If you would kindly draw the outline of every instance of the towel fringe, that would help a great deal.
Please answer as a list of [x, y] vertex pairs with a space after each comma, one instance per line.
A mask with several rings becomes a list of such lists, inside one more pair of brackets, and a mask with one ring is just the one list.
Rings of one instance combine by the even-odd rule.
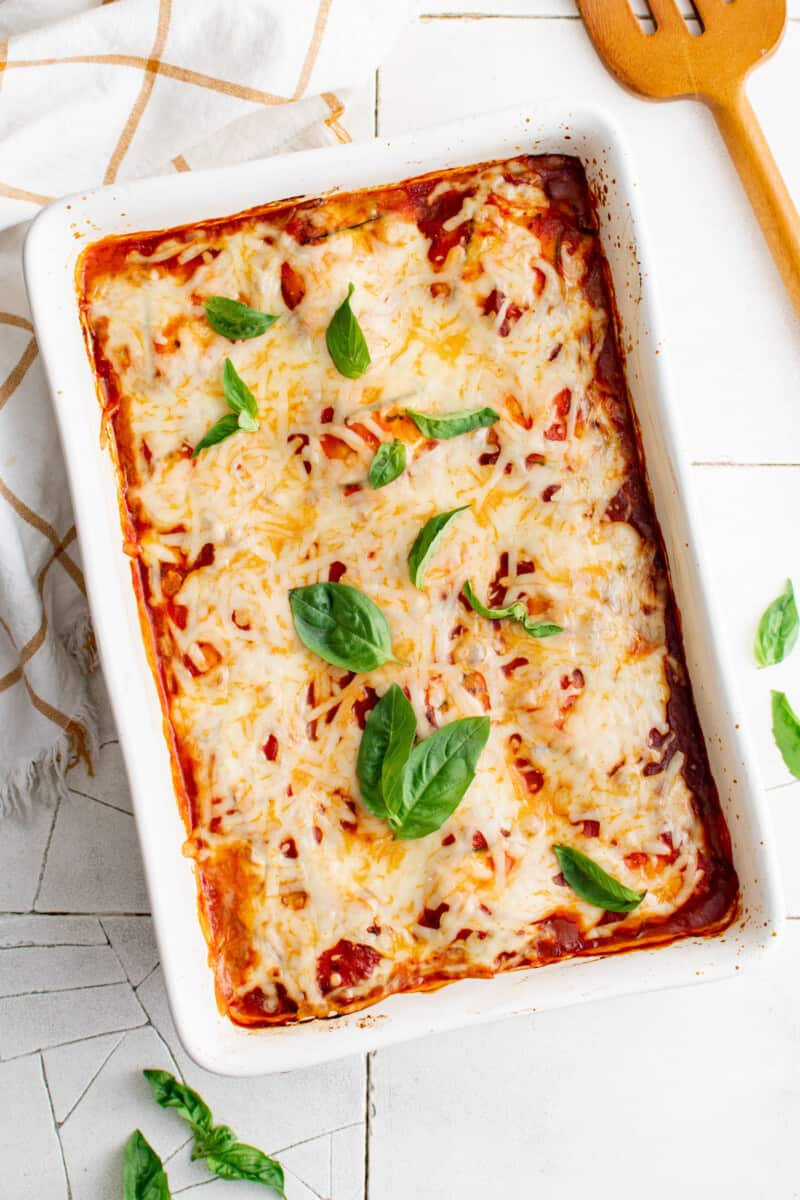
[[[27, 760], [0, 771], [0, 819], [13, 815], [24, 818], [31, 818], [34, 803], [52, 807], [68, 794], [67, 771], [81, 759], [85, 760], [91, 774], [97, 751], [97, 714], [86, 692], [71, 717], [69, 726], [59, 733], [53, 744], [38, 755], [33, 761]], [[89, 615], [87, 610], [78, 619], [63, 639], [63, 645], [85, 676], [97, 667], [97, 653]]]

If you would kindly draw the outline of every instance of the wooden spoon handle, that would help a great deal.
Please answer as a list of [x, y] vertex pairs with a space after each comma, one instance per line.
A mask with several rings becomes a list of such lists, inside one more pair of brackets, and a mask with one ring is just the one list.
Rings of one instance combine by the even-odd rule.
[[745, 92], [742, 80], [734, 88], [710, 99], [710, 106], [762, 229], [796, 311], [800, 317], [800, 217]]

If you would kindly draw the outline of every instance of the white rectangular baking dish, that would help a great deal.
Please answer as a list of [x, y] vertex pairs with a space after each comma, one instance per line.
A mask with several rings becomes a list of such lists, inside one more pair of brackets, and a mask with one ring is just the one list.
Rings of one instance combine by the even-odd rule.
[[[593, 110], [557, 110], [534, 102], [525, 108], [473, 118], [397, 139], [298, 153], [216, 170], [116, 185], [54, 203], [35, 220], [25, 246], [25, 273], [40, 348], [53, 395], [69, 476], [96, 634], [127, 767], [161, 956], [174, 1020], [187, 1051], [202, 1066], [224, 1074], [253, 1075], [299, 1067], [430, 1032], [592, 999], [722, 977], [757, 959], [779, 939], [783, 909], [767, 809], [724, 655], [717, 641], [718, 620], [672, 402], [652, 294], [641, 283], [650, 277], [634, 170], [620, 134], [608, 118]], [[78, 318], [74, 274], [77, 256], [92, 240], [111, 234], [151, 230], [229, 214], [285, 197], [396, 182], [425, 172], [529, 152], [576, 153], [584, 162], [600, 205], [601, 239], [613, 274], [628, 375], [683, 626], [696, 703], [732, 838], [742, 892], [741, 914], [720, 938], [684, 940], [667, 947], [502, 974], [493, 979], [456, 982], [436, 992], [396, 996], [362, 1013], [282, 1028], [245, 1031], [218, 1013], [197, 913], [194, 871], [181, 852], [184, 833], [174, 796], [159, 702], [142, 643], [128, 560], [122, 550], [115, 479], [110, 457], [100, 444], [100, 408]]]

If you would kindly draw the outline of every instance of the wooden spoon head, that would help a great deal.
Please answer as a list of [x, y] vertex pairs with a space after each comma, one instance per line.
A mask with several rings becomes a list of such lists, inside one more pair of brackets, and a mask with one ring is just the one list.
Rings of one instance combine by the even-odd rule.
[[654, 33], [645, 33], [627, 0], [578, 0], [578, 5], [588, 32], [601, 58], [620, 81], [636, 93], [658, 99], [697, 96], [714, 100], [741, 82], [752, 68], [774, 51], [780, 41], [786, 22], [786, 0], [692, 0], [704, 27], [695, 37], [680, 14], [675, 0], [648, 0], [657, 27]]

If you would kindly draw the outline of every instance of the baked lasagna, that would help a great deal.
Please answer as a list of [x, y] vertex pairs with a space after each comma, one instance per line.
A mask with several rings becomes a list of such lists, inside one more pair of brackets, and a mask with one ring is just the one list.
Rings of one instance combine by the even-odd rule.
[[[721, 930], [734, 917], [739, 893], [728, 837], [693, 703], [663, 549], [645, 480], [616, 337], [610, 282], [584, 168], [575, 157], [525, 155], [360, 192], [281, 202], [223, 220], [97, 242], [85, 251], [77, 270], [82, 316], [119, 480], [123, 533], [164, 718], [220, 1008], [237, 1024], [262, 1027], [355, 1011], [390, 995], [579, 955], [599, 955]], [[358, 761], [376, 707], [391, 690], [411, 715], [410, 738], [423, 747], [456, 721], [484, 731], [457, 801], [415, 835], [367, 800]], [[355, 670], [317, 652], [301, 634], [292, 596], [363, 596], [391, 630], [391, 655]], [[342, 369], [330, 333], [343, 316], [363, 353], [358, 371]], [[427, 551], [423, 576], [408, 567], [422, 532], [440, 513], [449, 518]], [[389, 445], [397, 463], [388, 483], [373, 472]], [[219, 298], [240, 324], [212, 319]]]

